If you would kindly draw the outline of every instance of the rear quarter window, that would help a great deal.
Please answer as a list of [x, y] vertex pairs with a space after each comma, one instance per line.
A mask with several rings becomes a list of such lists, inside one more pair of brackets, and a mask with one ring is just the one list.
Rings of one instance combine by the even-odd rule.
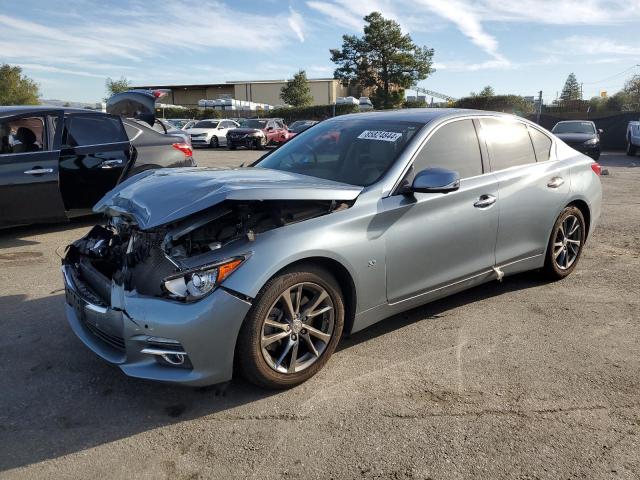
[[518, 121], [489, 118], [482, 118], [480, 121], [482, 128], [482, 133], [488, 148], [492, 172], [516, 166], [536, 163], [536, 158], [534, 152], [533, 145], [526, 125]]
[[552, 141], [548, 136], [535, 128], [531, 127], [528, 127], [531, 138], [533, 145], [536, 158], [537, 162], [541, 162], [549, 160], [551, 151]]

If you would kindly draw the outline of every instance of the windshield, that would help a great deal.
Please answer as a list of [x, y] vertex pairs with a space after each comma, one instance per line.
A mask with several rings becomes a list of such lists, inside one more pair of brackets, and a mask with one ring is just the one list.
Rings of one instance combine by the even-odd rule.
[[266, 127], [267, 121], [263, 120], [250, 119], [241, 124], [243, 128], [263, 129]]
[[567, 133], [588, 134], [594, 134], [595, 130], [594, 125], [590, 122], [562, 122], [557, 124], [552, 128], [552, 133], [561, 134]]
[[296, 121], [291, 124], [288, 128], [288, 130], [295, 133], [299, 133], [310, 127], [315, 124], [315, 122], [309, 121]]
[[190, 128], [215, 128], [218, 126], [218, 122], [214, 121], [199, 121], [194, 125]]
[[424, 124], [415, 122], [351, 118], [347, 119], [327, 121], [301, 133], [256, 164], [257, 168], [266, 168], [302, 174], [354, 185], [365, 186], [375, 183], [394, 163], [409, 141]]

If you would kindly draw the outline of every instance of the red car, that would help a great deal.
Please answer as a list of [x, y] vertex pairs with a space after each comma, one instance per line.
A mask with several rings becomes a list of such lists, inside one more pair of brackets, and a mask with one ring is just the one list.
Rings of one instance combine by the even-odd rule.
[[271, 144], [280, 144], [285, 142], [288, 138], [288, 130], [282, 119], [268, 118], [262, 119], [249, 119], [244, 122], [241, 127], [229, 130], [227, 137], [227, 145], [229, 149], [233, 150], [239, 146], [243, 146], [247, 148], [254, 148], [261, 149]]

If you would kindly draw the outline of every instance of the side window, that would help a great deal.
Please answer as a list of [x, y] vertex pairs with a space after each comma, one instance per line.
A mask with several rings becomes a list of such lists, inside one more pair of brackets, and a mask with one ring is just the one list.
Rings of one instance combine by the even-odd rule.
[[0, 120], [0, 154], [7, 154], [26, 153], [44, 151], [48, 150], [48, 144], [47, 131], [43, 117], [21, 117], [19, 118], [10, 118]]
[[413, 171], [414, 175], [427, 167], [440, 167], [459, 172], [461, 178], [467, 178], [482, 174], [482, 163], [477, 134], [472, 120], [461, 120], [444, 125], [435, 132], [418, 154], [414, 162]]
[[537, 129], [532, 127], [528, 127], [530, 135], [532, 140], [536, 158], [538, 162], [541, 162], [549, 160], [552, 143], [551, 139], [546, 135]]
[[68, 117], [68, 125], [66, 130], [65, 128], [66, 135], [63, 135], [63, 145], [70, 147], [94, 145], [122, 142], [128, 142], [128, 138], [119, 119], [109, 116], [92, 114], [94, 115], [75, 115]]
[[516, 121], [488, 118], [484, 118], [480, 120], [482, 127], [482, 132], [487, 144], [490, 158], [492, 171], [496, 171], [515, 166], [535, 163], [536, 160], [531, 139], [525, 124]]

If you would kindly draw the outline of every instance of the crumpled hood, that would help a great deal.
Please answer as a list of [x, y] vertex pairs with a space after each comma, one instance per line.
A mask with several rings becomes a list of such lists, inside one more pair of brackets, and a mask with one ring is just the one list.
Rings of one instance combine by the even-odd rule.
[[288, 172], [261, 168], [218, 169], [214, 168], [176, 168], [145, 171], [126, 180], [109, 192], [94, 206], [93, 211], [97, 213], [123, 214], [132, 217], [141, 229], [147, 229], [170, 223], [218, 204], [225, 200], [337, 200], [352, 201], [363, 191], [361, 187]]

